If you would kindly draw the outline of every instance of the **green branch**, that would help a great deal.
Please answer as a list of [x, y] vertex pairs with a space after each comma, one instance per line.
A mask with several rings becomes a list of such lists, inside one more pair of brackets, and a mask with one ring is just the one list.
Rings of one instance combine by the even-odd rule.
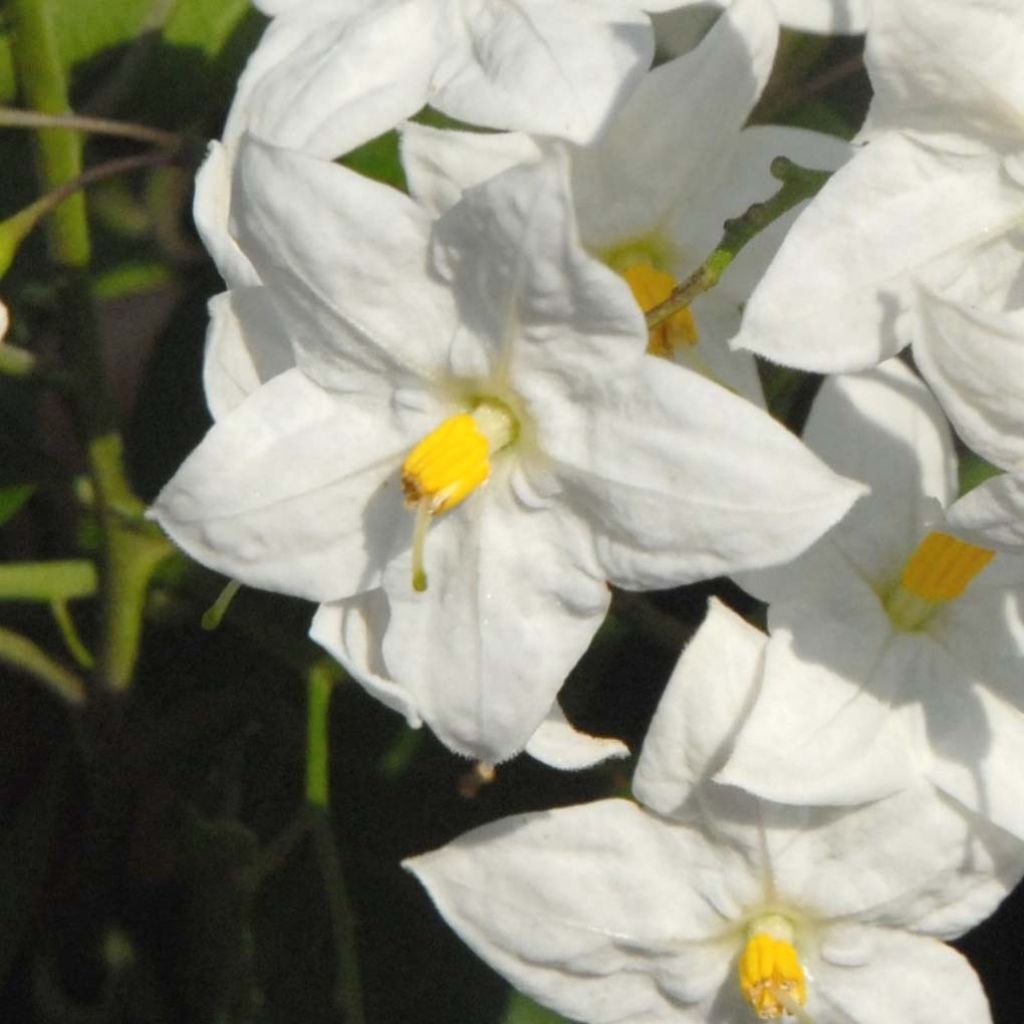
[[31, 676], [68, 703], [74, 705], [82, 704], [85, 699], [85, 688], [78, 676], [54, 660], [27, 638], [10, 630], [0, 627], [0, 661], [12, 666]]
[[[101, 599], [101, 629], [96, 662], [96, 683], [109, 690], [123, 690], [131, 684], [141, 638], [144, 598], [153, 570], [172, 549], [156, 530], [133, 523], [142, 506], [130, 489], [124, 473], [122, 444], [105, 378], [101, 346], [89, 276], [90, 244], [83, 193], [77, 190], [49, 213], [47, 228], [51, 255], [62, 275], [58, 290], [69, 377], [76, 385], [70, 397], [76, 425], [85, 445], [87, 463], [95, 494], [96, 515], [101, 535], [100, 595]], [[53, 22], [53, 0], [9, 0], [15, 28], [14, 52], [20, 85], [27, 105], [44, 115], [71, 116], [64, 71], [59, 58]], [[40, 174], [45, 192], [56, 190], [82, 176], [81, 135], [65, 128], [39, 128]]]
[[97, 576], [94, 564], [86, 560], [9, 563], [0, 564], [0, 600], [52, 602], [93, 596], [97, 589]]
[[699, 268], [677, 287], [665, 301], [654, 307], [646, 313], [647, 328], [653, 329], [680, 311], [690, 306], [697, 297], [715, 286], [726, 269], [746, 245], [764, 229], [801, 202], [816, 195], [831, 176], [831, 172], [803, 168], [784, 157], [778, 157], [771, 162], [770, 170], [773, 177], [782, 182], [781, 187], [771, 198], [751, 206], [739, 217], [726, 221], [722, 237], [715, 249]]

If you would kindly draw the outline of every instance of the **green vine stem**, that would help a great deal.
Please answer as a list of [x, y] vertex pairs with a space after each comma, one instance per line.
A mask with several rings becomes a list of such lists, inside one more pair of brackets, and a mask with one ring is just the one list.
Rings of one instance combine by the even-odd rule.
[[764, 202], [753, 204], [742, 216], [726, 221], [722, 237], [715, 249], [694, 273], [673, 290], [669, 297], [646, 313], [647, 328], [651, 330], [690, 305], [697, 297], [715, 286], [726, 269], [746, 245], [758, 234], [776, 220], [801, 202], [816, 195], [831, 176], [831, 172], [804, 168], [783, 157], [777, 157], [771, 162], [770, 173], [783, 184], [775, 194]]
[[177, 149], [182, 145], [182, 138], [176, 134], [136, 123], [73, 114], [52, 114], [31, 110], [24, 110], [0, 105], [0, 127], [45, 128], [64, 128], [84, 133], [100, 134], [131, 139], [152, 144], [165, 149]]
[[0, 565], [0, 601], [10, 600], [47, 602], [62, 601], [93, 596], [96, 592], [98, 583], [96, 569], [92, 562], [85, 560], [7, 563]]
[[85, 689], [81, 679], [75, 674], [54, 660], [27, 638], [10, 630], [0, 627], [0, 661], [16, 668], [31, 676], [69, 704], [80, 705], [85, 701]]
[[[77, 190], [51, 211], [47, 223], [50, 252], [62, 276], [58, 292], [66, 338], [66, 360], [75, 387], [71, 399], [77, 427], [84, 441], [89, 472], [95, 492], [97, 518], [102, 538], [100, 575], [101, 627], [95, 675], [98, 686], [118, 692], [130, 686], [141, 638], [144, 598], [151, 574], [172, 548], [154, 529], [136, 525], [135, 514], [142, 510], [124, 475], [122, 445], [104, 375], [101, 347], [89, 277], [90, 243], [83, 193]], [[53, 23], [53, 0], [10, 0], [9, 9], [14, 18], [16, 70], [26, 105], [45, 115], [70, 116], [64, 70], [59, 59]], [[46, 192], [78, 179], [82, 173], [81, 136], [65, 128], [39, 128], [40, 173]]]

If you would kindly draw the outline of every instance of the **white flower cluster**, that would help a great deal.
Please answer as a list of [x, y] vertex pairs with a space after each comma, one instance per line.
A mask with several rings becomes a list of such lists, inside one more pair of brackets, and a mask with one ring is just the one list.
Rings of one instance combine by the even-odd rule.
[[[699, 44], [652, 69], [656, 24], [686, 34], [690, 5], [679, 0], [261, 0], [272, 20], [241, 81], [223, 141], [213, 146], [197, 185], [196, 222], [229, 287], [212, 302], [204, 380], [215, 426], [158, 497], [153, 515], [192, 557], [241, 581], [319, 602], [311, 633], [370, 692], [458, 752], [494, 764], [524, 750], [558, 768], [580, 767], [626, 752], [620, 742], [577, 733], [559, 710], [556, 693], [606, 617], [610, 588], [663, 589], [726, 573], [769, 605], [767, 636], [716, 602], [680, 660], [647, 736], [633, 785], [639, 804], [617, 799], [497, 822], [409, 863], [445, 917], [476, 950], [524, 991], [572, 1018], [597, 1024], [790, 1020], [829, 1024], [984, 1024], [990, 1013], [972, 968], [943, 942], [986, 917], [1024, 872], [1024, 5], [1014, 0], [730, 0]], [[744, 126], [772, 68], [781, 22], [809, 31], [867, 33], [866, 62], [875, 97], [858, 145], [792, 128]], [[724, 222], [774, 190], [767, 166], [776, 155], [835, 174], [805, 209], [777, 220], [745, 248], [717, 287], [648, 332], [644, 316], [715, 249]], [[751, 353], [827, 374], [801, 442], [767, 414]], [[362, 177], [333, 160], [397, 127], [408, 193]], [[1005, 472], [958, 499], [956, 451], [947, 415], [969, 445]], [[438, 128], [407, 120], [426, 105], [465, 126]], [[894, 355], [908, 343], [926, 384]]]

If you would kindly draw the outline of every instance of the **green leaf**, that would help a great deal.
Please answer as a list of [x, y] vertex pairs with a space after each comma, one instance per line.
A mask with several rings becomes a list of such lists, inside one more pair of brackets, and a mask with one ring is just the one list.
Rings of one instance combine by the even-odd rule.
[[12, 518], [34, 492], [36, 488], [34, 484], [17, 484], [0, 488], [0, 526]]
[[537, 1004], [521, 993], [514, 992], [510, 998], [501, 1024], [570, 1024], [567, 1020], [554, 1012]]

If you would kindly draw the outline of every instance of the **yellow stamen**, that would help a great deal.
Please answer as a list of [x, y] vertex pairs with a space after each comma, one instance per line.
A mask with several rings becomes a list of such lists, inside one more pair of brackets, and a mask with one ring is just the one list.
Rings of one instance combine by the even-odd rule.
[[806, 980], [798, 955], [792, 943], [794, 929], [786, 919], [774, 914], [759, 920], [752, 926], [750, 936], [739, 961], [739, 982], [743, 996], [761, 1020], [777, 1020], [787, 1015], [795, 1016], [806, 1001]]
[[987, 566], [994, 556], [994, 551], [979, 547], [945, 533], [931, 532], [924, 539], [905, 564], [899, 583], [885, 601], [886, 608], [894, 622], [903, 629], [912, 630], [919, 628], [929, 617], [937, 604], [953, 600], [960, 596], [975, 577]]
[[471, 413], [461, 413], [447, 419], [414, 447], [403, 463], [401, 480], [407, 506], [417, 509], [413, 535], [413, 588], [417, 591], [427, 590], [427, 577], [424, 564], [424, 548], [431, 517], [453, 509], [490, 478], [490, 456], [510, 444], [515, 438], [517, 426], [514, 416], [505, 404], [492, 400], [477, 402]]
[[[622, 273], [641, 309], [647, 312], [668, 298], [677, 283], [670, 274], [657, 269], [649, 262], [642, 261], [633, 263], [623, 269]], [[675, 350], [680, 347], [691, 348], [698, 343], [698, 334], [692, 312], [687, 308], [674, 314], [649, 332], [648, 353], [664, 358], [671, 358]]]

